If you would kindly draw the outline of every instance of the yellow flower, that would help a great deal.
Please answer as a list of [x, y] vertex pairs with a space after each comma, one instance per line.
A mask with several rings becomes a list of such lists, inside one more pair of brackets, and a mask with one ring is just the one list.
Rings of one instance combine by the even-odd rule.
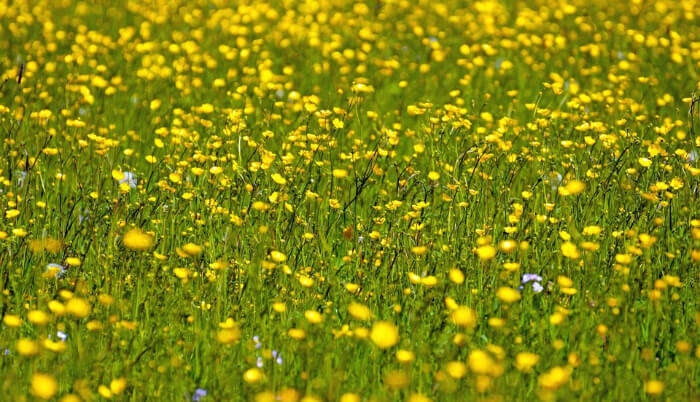
[[408, 397], [407, 402], [431, 402], [430, 398], [424, 395], [417, 393], [413, 393]]
[[652, 161], [650, 159], [643, 157], [639, 158], [638, 159], [638, 163], [643, 167], [649, 167], [652, 163]]
[[628, 254], [616, 254], [615, 259], [618, 264], [626, 265], [630, 264], [633, 260], [633, 259], [632, 255]]
[[490, 317], [488, 321], [489, 326], [496, 328], [500, 328], [506, 325], [506, 320], [502, 318], [496, 317]]
[[68, 395], [64, 395], [60, 400], [60, 402], [81, 402], [81, 398], [74, 394], [66, 394]]
[[561, 251], [564, 256], [568, 258], [574, 259], [578, 259], [580, 256], [580, 254], [577, 247], [574, 243], [570, 242], [567, 241], [561, 245]]
[[103, 398], [107, 399], [111, 399], [113, 395], [110, 389], [104, 385], [100, 385], [98, 388], [98, 392]]
[[509, 287], [502, 287], [497, 290], [496, 294], [499, 299], [507, 303], [511, 303], [519, 301], [521, 297], [520, 293], [516, 290]]
[[560, 274], [557, 278], [557, 283], [563, 288], [568, 288], [573, 287], [573, 281], [568, 277], [561, 275]]
[[280, 302], [276, 302], [274, 303], [273, 304], [273, 310], [278, 313], [282, 313], [286, 311], [286, 306], [284, 303]]
[[648, 234], [640, 234], [639, 237], [640, 243], [643, 248], [649, 248], [654, 245], [654, 244], [657, 240], [657, 238]]
[[488, 245], [479, 246], [476, 250], [476, 252], [479, 258], [483, 260], [489, 260], [495, 257], [497, 249], [491, 245], [486, 244]]
[[420, 256], [421, 255], [423, 255], [427, 253], [428, 249], [426, 246], [415, 246], [411, 248], [412, 253], [413, 253]]
[[474, 350], [469, 354], [468, 359], [468, 363], [469, 367], [474, 373], [479, 374], [487, 374], [491, 373], [495, 365], [493, 358], [487, 353], [481, 350]]
[[285, 254], [281, 252], [277, 251], [273, 251], [269, 253], [272, 260], [278, 263], [280, 263], [286, 261], [287, 258]]
[[83, 299], [75, 297], [69, 300], [66, 304], [66, 311], [71, 314], [78, 318], [83, 318], [87, 317], [90, 313], [91, 309], [90, 304]]
[[190, 272], [188, 269], [179, 267], [173, 269], [173, 274], [180, 279], [186, 279], [190, 276]]
[[89, 321], [86, 325], [86, 328], [90, 331], [94, 331], [103, 329], [104, 325], [100, 322], [95, 320], [91, 320], [93, 321]]
[[656, 380], [651, 380], [646, 382], [644, 388], [646, 393], [650, 395], [658, 395], [662, 393], [665, 387], [664, 383], [660, 381]]
[[367, 339], [370, 335], [370, 330], [367, 328], [363, 327], [359, 327], [354, 329], [354, 336], [358, 339]]
[[305, 312], [305, 316], [306, 320], [312, 324], [317, 324], [323, 321], [323, 317], [318, 311], [314, 310], [308, 310]]
[[65, 342], [61, 341], [53, 341], [50, 339], [44, 339], [43, 344], [44, 348], [51, 351], [56, 353], [60, 353], [66, 350], [67, 347]]
[[425, 286], [430, 287], [437, 285], [438, 281], [438, 279], [434, 276], [430, 275], [432, 276], [428, 276], [421, 278], [420, 283]]
[[503, 264], [503, 268], [507, 271], [510, 272], [514, 272], [520, 269], [520, 263], [514, 262], [507, 262]]
[[240, 338], [240, 331], [237, 325], [234, 324], [231, 328], [221, 329], [223, 330], [218, 331], [216, 337], [218, 342], [228, 345], [238, 342]]
[[574, 288], [561, 288], [560, 291], [565, 294], [570, 295], [575, 295], [577, 292], [578, 291]]
[[31, 339], [26, 338], [22, 338], [17, 341], [16, 346], [17, 352], [22, 356], [33, 356], [39, 353], [39, 344]]
[[365, 305], [353, 302], [348, 306], [348, 311], [353, 318], [360, 320], [369, 320], [371, 317], [371, 312], [369, 308]]
[[452, 312], [451, 317], [452, 322], [459, 326], [466, 328], [471, 328], [475, 327], [477, 322], [477, 318], [475, 312], [471, 308], [464, 306], [460, 306]]
[[32, 394], [41, 399], [49, 399], [55, 395], [58, 389], [58, 385], [55, 379], [51, 375], [40, 373], [35, 373], [32, 377], [31, 388]]
[[179, 173], [173, 172], [174, 173], [170, 173], [168, 177], [170, 181], [177, 184], [181, 183], [181, 176]]
[[465, 376], [467, 372], [467, 366], [464, 362], [454, 361], [448, 363], [446, 367], [446, 371], [452, 378], [459, 379]]
[[306, 334], [304, 330], [296, 328], [292, 328], [288, 331], [288, 335], [292, 338], [296, 340], [300, 340], [305, 338]]
[[383, 379], [386, 386], [392, 389], [399, 389], [404, 388], [409, 385], [410, 379], [408, 375], [404, 372], [399, 370], [392, 370], [385, 374]]
[[195, 257], [201, 254], [203, 250], [203, 247], [193, 243], [188, 243], [184, 245], [183, 245], [181, 249], [181, 250], [184, 254], [184, 256]]
[[681, 340], [676, 343], [676, 348], [678, 352], [682, 354], [686, 354], [690, 353], [692, 346], [689, 342], [682, 340]]
[[260, 201], [255, 201], [251, 206], [254, 210], [261, 211], [265, 211], [269, 209], [270, 207], [270, 205], [264, 202]]
[[506, 253], [510, 253], [514, 251], [518, 247], [518, 243], [516, 241], [512, 240], [505, 240], [500, 242], [499, 246], [500, 250]]
[[62, 247], [62, 243], [61, 240], [59, 240], [51, 238], [48, 238], [43, 240], [43, 246], [45, 250], [51, 253], [57, 253], [60, 249]]
[[116, 170], [112, 170], [111, 173], [113, 179], [117, 181], [119, 181], [124, 180], [125, 176], [125, 175], [122, 171]]
[[456, 284], [461, 284], [465, 281], [465, 277], [464, 273], [460, 270], [456, 268], [454, 268], [450, 270], [449, 275], [450, 280]]
[[340, 179], [347, 177], [348, 173], [347, 170], [343, 169], [333, 169], [332, 173], [333, 177]]
[[553, 390], [558, 388], [567, 383], [570, 377], [572, 369], [569, 367], [555, 367], [547, 372], [540, 375], [538, 380], [540, 385], [541, 386], [546, 389]]
[[670, 185], [674, 190], [680, 190], [684, 185], [683, 181], [679, 178], [676, 177], [671, 180]]
[[303, 275], [298, 278], [299, 282], [303, 287], [307, 287], [308, 288], [314, 285], [315, 282], [313, 278]]
[[38, 310], [33, 310], [28, 313], [27, 318], [31, 323], [42, 326], [47, 324], [50, 318], [50, 316], [46, 313], [42, 311]]
[[558, 325], [562, 323], [566, 317], [565, 313], [559, 312], [554, 312], [550, 317], [549, 322], [553, 325]]
[[22, 320], [19, 316], [10, 314], [6, 314], [3, 318], [3, 323], [9, 327], [18, 327], [22, 324]]
[[104, 294], [100, 294], [98, 297], [98, 301], [102, 304], [106, 306], [108, 306], [114, 303], [114, 297], [110, 296], [112, 295]]
[[287, 182], [287, 180], [281, 175], [277, 173], [270, 175], [274, 182], [280, 185], [285, 185]]
[[243, 377], [244, 381], [250, 384], [259, 382], [263, 378], [264, 374], [263, 373], [260, 369], [256, 368], [253, 368], [249, 369], [244, 372]]
[[519, 371], [525, 372], [529, 372], [534, 365], [539, 361], [539, 355], [533, 353], [527, 352], [521, 352], [516, 355], [515, 366]]
[[361, 398], [358, 394], [352, 393], [345, 393], [340, 397], [339, 402], [361, 402]]
[[399, 332], [397, 327], [393, 324], [389, 322], [383, 321], [379, 321], [373, 325], [370, 335], [371, 340], [381, 349], [386, 349], [391, 347], [397, 344], [399, 339]]
[[568, 195], [575, 195], [579, 194], [584, 191], [586, 187], [584, 183], [580, 181], [576, 180], [572, 180], [567, 183], [565, 187], [566, 193], [568, 193]]
[[81, 261], [79, 258], [75, 257], [70, 257], [66, 259], [66, 262], [69, 266], [76, 267], [81, 265]]
[[122, 393], [126, 388], [127, 382], [125, 378], [121, 377], [122, 378], [113, 379], [110, 383], [110, 387], [109, 385], [110, 390], [113, 394], [118, 395]]
[[588, 236], [592, 236], [600, 234], [602, 232], [602, 228], [599, 226], [594, 225], [590, 226], [586, 226], [581, 233]]
[[138, 251], [144, 251], [150, 249], [153, 245], [153, 237], [150, 235], [137, 228], [133, 228], [123, 235], [123, 242], [124, 246], [130, 249]]
[[415, 354], [412, 351], [401, 349], [396, 352], [396, 357], [399, 362], [405, 364], [412, 362], [415, 358]]

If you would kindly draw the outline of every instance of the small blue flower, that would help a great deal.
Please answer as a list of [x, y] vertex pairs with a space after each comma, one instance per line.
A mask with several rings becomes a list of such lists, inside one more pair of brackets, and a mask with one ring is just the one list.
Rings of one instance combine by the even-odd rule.
[[503, 58], [499, 58], [494, 62], [494, 66], [496, 70], [500, 70], [502, 64], [504, 60]]
[[284, 362], [283, 361], [281, 357], [281, 354], [275, 350], [273, 350], [272, 353], [273, 358], [275, 358], [275, 362], [279, 365], [280, 365]]
[[60, 340], [65, 342], [68, 336], [67, 334], [61, 331], [58, 331], [57, 334], [57, 336]]
[[47, 271], [48, 271], [52, 269], [59, 269], [56, 273], [56, 278], [60, 278], [64, 275], [66, 271], [65, 267], [59, 264], [54, 263], [50, 263], [46, 265]]
[[195, 401], [200, 401], [203, 397], [207, 396], [207, 392], [206, 390], [201, 388], [197, 388], [195, 391], [193, 397], [192, 395], [192, 400]]
[[521, 282], [524, 284], [525, 284], [531, 281], [540, 282], [542, 281], [542, 277], [536, 274], [531, 274], [527, 273], [522, 276], [522, 278]]

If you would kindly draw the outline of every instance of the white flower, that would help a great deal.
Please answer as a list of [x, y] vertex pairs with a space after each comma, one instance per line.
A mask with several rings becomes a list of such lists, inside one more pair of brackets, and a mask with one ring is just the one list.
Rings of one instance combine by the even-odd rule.
[[79, 222], [81, 225], [86, 218], [90, 215], [90, 211], [89, 209], [85, 209], [83, 213], [78, 216]]
[[19, 176], [17, 180], [18, 187], [22, 187], [24, 184], [27, 174], [25, 171], [21, 171], [21, 169], [18, 173], [18, 177]]
[[137, 187], [137, 179], [134, 173], [130, 172], [123, 172], [124, 178], [120, 180], [119, 181], [120, 185], [122, 183], [128, 183], [129, 187], [133, 189]]

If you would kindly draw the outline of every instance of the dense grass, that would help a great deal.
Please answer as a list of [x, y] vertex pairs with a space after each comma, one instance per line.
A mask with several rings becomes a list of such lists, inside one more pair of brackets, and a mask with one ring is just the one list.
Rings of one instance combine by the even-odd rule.
[[65, 1], [0, 1], [0, 200], [0, 317], [0, 399], [127, 400], [411, 400], [699, 400], [699, 295], [700, 229], [698, 183], [700, 34], [696, 1], [503, 1], [233, 2], [220, 1], [75, 2]]

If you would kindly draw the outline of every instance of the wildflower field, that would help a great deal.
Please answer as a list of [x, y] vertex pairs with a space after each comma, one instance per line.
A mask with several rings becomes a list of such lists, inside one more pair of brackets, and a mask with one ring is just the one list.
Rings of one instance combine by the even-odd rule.
[[480, 0], [317, 0], [170, 0], [130, 1], [0, 0], [0, 400], [78, 401], [426, 401], [639, 400], [700, 401], [700, 269], [700, 3], [695, 0]]

